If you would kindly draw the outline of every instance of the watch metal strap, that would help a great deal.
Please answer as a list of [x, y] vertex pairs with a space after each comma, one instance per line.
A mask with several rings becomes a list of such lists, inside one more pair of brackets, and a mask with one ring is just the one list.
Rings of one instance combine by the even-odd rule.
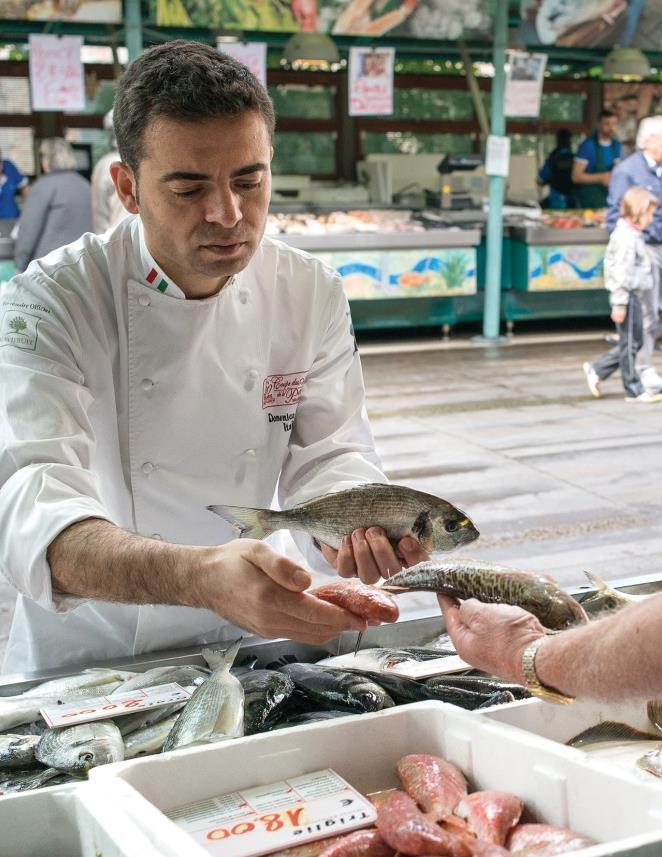
[[526, 646], [522, 654], [522, 669], [527, 689], [535, 696], [556, 704], [569, 704], [573, 702], [574, 698], [547, 687], [540, 682], [535, 669], [535, 658], [538, 650], [546, 638], [542, 636]]

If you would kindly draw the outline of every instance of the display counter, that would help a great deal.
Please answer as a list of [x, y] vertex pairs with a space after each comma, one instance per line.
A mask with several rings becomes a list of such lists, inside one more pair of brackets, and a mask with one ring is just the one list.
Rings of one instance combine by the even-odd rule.
[[530, 318], [539, 319], [590, 316], [608, 316], [609, 304], [603, 278], [603, 259], [608, 237], [607, 229], [595, 225], [571, 228], [560, 228], [541, 225], [513, 226], [511, 233], [511, 288], [504, 292], [503, 314], [508, 322]]

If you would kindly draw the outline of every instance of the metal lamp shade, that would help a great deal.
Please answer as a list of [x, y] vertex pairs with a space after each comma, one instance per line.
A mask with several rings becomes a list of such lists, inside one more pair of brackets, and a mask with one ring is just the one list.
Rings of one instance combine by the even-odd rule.
[[315, 68], [328, 70], [332, 66], [340, 62], [340, 56], [336, 45], [332, 38], [325, 33], [301, 32], [293, 34], [285, 45], [283, 55], [285, 61], [293, 68]]
[[603, 65], [603, 75], [606, 77], [618, 77], [626, 79], [640, 79], [649, 75], [650, 71], [650, 65], [648, 60], [644, 53], [640, 50], [635, 48], [621, 48], [617, 47], [610, 52], [605, 59]]

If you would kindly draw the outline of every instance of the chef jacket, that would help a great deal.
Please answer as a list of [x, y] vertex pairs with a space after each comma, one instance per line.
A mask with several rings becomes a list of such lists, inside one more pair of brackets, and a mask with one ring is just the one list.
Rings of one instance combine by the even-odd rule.
[[76, 521], [96, 517], [151, 538], [193, 545], [223, 544], [235, 536], [231, 526], [205, 508], [211, 503], [268, 508], [275, 498], [282, 509], [352, 484], [383, 481], [365, 410], [363, 381], [347, 301], [338, 274], [313, 257], [265, 236], [247, 267], [213, 297], [190, 301], [149, 255], [139, 217], [128, 217], [102, 236], [89, 234], [33, 263], [5, 287], [0, 308], [0, 569], [19, 592], [4, 665], [5, 671], [27, 671], [236, 638], [238, 630], [209, 609], [111, 603], [54, 593], [45, 552], [57, 535]]

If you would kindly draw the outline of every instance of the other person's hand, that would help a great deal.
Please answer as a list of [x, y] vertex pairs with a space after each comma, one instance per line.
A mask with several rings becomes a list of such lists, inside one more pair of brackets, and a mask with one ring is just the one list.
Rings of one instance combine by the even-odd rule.
[[606, 187], [608, 187], [610, 182], [611, 176], [611, 171], [607, 172], [602, 173], [602, 184]]
[[242, 539], [218, 547], [204, 548], [200, 564], [195, 575], [191, 576], [195, 605], [209, 609], [241, 628], [265, 638], [287, 638], [310, 644], [321, 644], [348, 630], [364, 631], [368, 624], [355, 615], [337, 606], [323, 601], [305, 592], [311, 583], [310, 574], [290, 559], [277, 553], [263, 541]]
[[617, 306], [613, 306], [611, 310], [611, 320], [616, 324], [622, 324], [625, 320], [627, 311], [627, 307], [619, 305]]
[[443, 613], [446, 626], [459, 656], [474, 667], [507, 680], [524, 683], [521, 665], [522, 652], [527, 645], [545, 634], [545, 629], [536, 617], [521, 608], [507, 605], [486, 604], [473, 599], [461, 602], [444, 595], [439, 595], [438, 600]]
[[321, 545], [321, 550], [326, 560], [337, 569], [339, 576], [346, 578], [359, 577], [365, 584], [374, 584], [382, 578], [388, 578], [402, 569], [429, 559], [429, 555], [416, 540], [408, 536], [401, 539], [395, 551], [384, 530], [380, 527], [358, 528], [349, 536], [345, 536], [338, 551], [326, 545]]

